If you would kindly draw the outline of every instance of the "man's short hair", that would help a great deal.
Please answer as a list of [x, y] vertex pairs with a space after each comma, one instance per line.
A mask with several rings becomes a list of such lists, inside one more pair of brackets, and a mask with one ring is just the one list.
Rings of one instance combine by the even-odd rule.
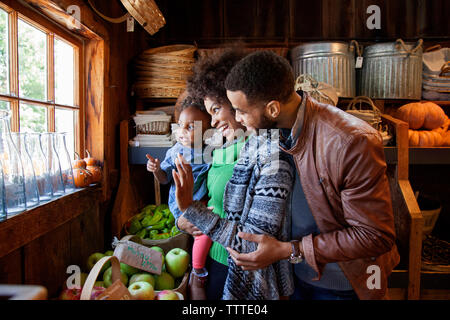
[[259, 103], [257, 102], [267, 103], [272, 100], [276, 100], [285, 103], [290, 97], [294, 91], [294, 76], [293, 71], [288, 61], [284, 58], [270, 51], [265, 50], [261, 51], [257, 51], [247, 56], [238, 62], [231, 70], [226, 79], [225, 84], [226, 89], [230, 91], [242, 91], [246, 96], [247, 100], [251, 103]]

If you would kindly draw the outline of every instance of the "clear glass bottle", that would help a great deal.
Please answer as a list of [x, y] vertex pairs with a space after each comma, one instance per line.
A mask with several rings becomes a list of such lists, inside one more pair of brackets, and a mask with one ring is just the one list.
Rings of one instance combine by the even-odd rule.
[[47, 161], [47, 170], [49, 173], [52, 187], [52, 191], [53, 197], [63, 196], [65, 192], [64, 186], [59, 159], [54, 147], [53, 138], [54, 133], [50, 132], [45, 133], [41, 133], [40, 138], [41, 144], [41, 148], [44, 154]]
[[28, 153], [31, 157], [34, 171], [38, 188], [39, 195], [39, 199], [41, 203], [47, 201], [51, 199], [53, 195], [52, 184], [50, 177], [50, 173], [49, 168], [48, 161], [41, 147], [40, 133], [28, 133], [27, 138], [25, 142], [25, 147]]
[[54, 133], [54, 139], [55, 149], [58, 155], [60, 161], [61, 171], [65, 188], [65, 192], [68, 193], [75, 191], [74, 179], [72, 165], [72, 160], [70, 157], [66, 144], [66, 133]]
[[12, 140], [10, 128], [10, 112], [5, 110], [0, 110], [0, 160], [3, 166], [3, 173], [5, 189], [5, 199], [8, 216], [12, 216], [17, 214], [26, 210], [25, 185], [23, 168], [21, 159], [18, 151]]
[[32, 163], [32, 159], [30, 155], [27, 151], [25, 147], [26, 142], [27, 138], [27, 133], [13, 132], [12, 131], [11, 136], [13, 141], [19, 153], [20, 157], [23, 167], [25, 187], [25, 191], [26, 203], [27, 209], [37, 206], [39, 203], [39, 194], [35, 174], [34, 169]]
[[5, 196], [5, 188], [4, 181], [3, 166], [1, 160], [0, 163], [0, 222], [5, 221], [6, 221], [7, 217], [6, 201]]

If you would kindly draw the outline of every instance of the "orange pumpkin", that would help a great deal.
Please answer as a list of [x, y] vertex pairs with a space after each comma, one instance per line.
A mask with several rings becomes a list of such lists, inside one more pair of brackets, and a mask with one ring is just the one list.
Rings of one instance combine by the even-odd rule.
[[86, 169], [90, 172], [92, 176], [91, 183], [96, 183], [101, 181], [102, 179], [102, 171], [101, 167], [97, 165], [97, 160], [91, 157], [91, 156], [88, 150], [86, 150], [86, 152], [88, 156], [85, 160], [86, 164], [87, 164]]
[[422, 128], [426, 129], [431, 130], [435, 129], [441, 126], [446, 122], [447, 118], [442, 108], [438, 105], [434, 103], [430, 102], [414, 102], [402, 106], [397, 110], [396, 117], [408, 123], [410, 128], [416, 130]]
[[82, 160], [77, 152], [75, 152], [76, 158], [76, 159], [72, 164], [72, 168], [75, 169], [80, 168], [85, 169], [87, 164], [86, 163], [83, 159]]
[[74, 176], [74, 180], [75, 186], [81, 188], [89, 186], [92, 182], [92, 175], [88, 170], [81, 168], [76, 168], [74, 169], [73, 170]]
[[427, 130], [413, 130], [409, 129], [408, 131], [409, 145], [412, 147], [437, 147], [441, 146], [444, 142], [443, 136], [436, 130], [431, 131]]
[[450, 147], [450, 131], [447, 131], [443, 136], [443, 141], [442, 146]]

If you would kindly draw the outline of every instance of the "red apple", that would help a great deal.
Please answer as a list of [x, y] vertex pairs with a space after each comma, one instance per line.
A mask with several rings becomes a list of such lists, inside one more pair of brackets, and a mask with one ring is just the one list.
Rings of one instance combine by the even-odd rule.
[[99, 296], [99, 295], [103, 293], [106, 289], [103, 287], [94, 286], [92, 291], [91, 294], [91, 298], [89, 299], [94, 300]]
[[164, 291], [160, 291], [157, 295], [156, 300], [180, 300], [179, 296], [178, 296], [177, 292], [176, 292], [172, 290], [162, 290]]
[[76, 288], [68, 289], [64, 289], [61, 293], [59, 297], [60, 300], [80, 300], [81, 292], [81, 288], [80, 288], [74, 287]]

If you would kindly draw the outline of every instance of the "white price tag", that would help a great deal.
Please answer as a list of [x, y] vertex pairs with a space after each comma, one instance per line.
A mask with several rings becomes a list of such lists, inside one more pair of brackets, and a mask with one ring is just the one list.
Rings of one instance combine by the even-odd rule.
[[363, 57], [359, 56], [360, 57], [357, 57], [355, 65], [355, 68], [362, 68], [363, 61]]
[[130, 15], [127, 19], [127, 32], [134, 32], [134, 28], [135, 22], [134, 18], [131, 16]]

